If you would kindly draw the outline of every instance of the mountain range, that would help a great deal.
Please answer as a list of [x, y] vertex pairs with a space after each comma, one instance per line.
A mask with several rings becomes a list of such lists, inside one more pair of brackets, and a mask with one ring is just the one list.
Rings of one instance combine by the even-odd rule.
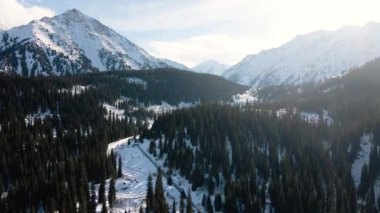
[[62, 14], [50, 18], [46, 17], [39, 20], [35, 20], [26, 25], [10, 28], [3, 22], [0, 22], [0, 71], [28, 76], [47, 75], [60, 75], [84, 73], [99, 71], [155, 69], [160, 68], [172, 68], [189, 71], [219, 75], [234, 82], [255, 88], [262, 88], [274, 85], [297, 85], [312, 82], [318, 82], [346, 74], [351, 70], [358, 67], [380, 56], [380, 24], [371, 22], [362, 27], [347, 26], [335, 31], [318, 31], [296, 37], [280, 47], [262, 51], [256, 54], [246, 56], [242, 61], [232, 67], [214, 60], [205, 61], [191, 68], [174, 61], [155, 57], [140, 47], [107, 26], [75, 9], [72, 9]]
[[344, 27], [336, 31], [318, 31], [296, 37], [289, 42], [277, 48], [262, 51], [257, 54], [247, 56], [243, 60], [226, 71], [222, 76], [228, 79], [255, 88], [261, 88], [273, 85], [296, 85], [305, 83], [322, 81], [326, 79], [344, 75], [354, 68], [359, 67], [372, 60], [380, 56], [380, 24], [371, 22], [362, 27], [350, 26]]
[[178, 63], [157, 58], [151, 55], [143, 49], [130, 41], [107, 26], [75, 9], [72, 9], [60, 15], [51, 18], [45, 17], [39, 20], [35, 20], [26, 25], [21, 26], [0, 32], [0, 70], [4, 70], [8, 72], [13, 72], [27, 76], [44, 75], [59, 75], [91, 72], [95, 70], [100, 71], [106, 71], [130, 69], [138, 70], [143, 69], [168, 68], [173, 67], [183, 69], [183, 66]]

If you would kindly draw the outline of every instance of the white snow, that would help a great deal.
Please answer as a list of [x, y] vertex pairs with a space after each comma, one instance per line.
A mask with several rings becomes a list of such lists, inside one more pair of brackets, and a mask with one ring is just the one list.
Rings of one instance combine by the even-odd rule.
[[144, 80], [139, 78], [135, 78], [136, 77], [132, 78], [126, 78], [126, 80], [129, 84], [133, 84], [142, 85], [144, 89], [147, 89], [148, 83]]
[[34, 125], [35, 121], [38, 119], [42, 120], [40, 121], [42, 122], [48, 117], [52, 118], [53, 116], [53, 115], [50, 110], [46, 110], [45, 112], [42, 112], [40, 108], [39, 108], [37, 113], [32, 114], [28, 114], [25, 118], [25, 124], [28, 125]]
[[211, 74], [216, 75], [220, 75], [226, 71], [230, 66], [226, 64], [221, 63], [215, 60], [208, 60], [203, 62], [202, 62], [191, 69], [195, 71], [195, 72]]
[[311, 112], [300, 112], [300, 117], [306, 121], [310, 122], [311, 123], [317, 124], [321, 122], [322, 122], [328, 125], [329, 126], [331, 126], [333, 122], [333, 119], [328, 115], [328, 111], [324, 110], [322, 112], [322, 116], [319, 115], [319, 114]]
[[372, 142], [373, 138], [373, 134], [365, 133], [361, 138], [360, 149], [357, 154], [357, 157], [353, 163], [351, 169], [351, 174], [354, 180], [354, 181], [356, 188], [359, 186], [361, 178], [361, 174], [364, 164], [368, 165], [369, 161], [369, 159], [370, 151], [373, 145]]
[[256, 54], [245, 57], [242, 61], [223, 73], [223, 77], [254, 88], [260, 88], [272, 85], [291, 84], [300, 84], [308, 82], [315, 82], [322, 81], [327, 78], [332, 78], [346, 74], [350, 69], [361, 66], [366, 63], [380, 56], [380, 24], [371, 22], [362, 27], [347, 26], [335, 31], [318, 31], [296, 37], [289, 42], [277, 48], [262, 51]]
[[147, 112], [148, 111], [151, 111], [155, 113], [156, 114], [160, 114], [169, 112], [177, 109], [188, 108], [193, 107], [199, 104], [200, 103], [193, 103], [185, 102], [181, 102], [176, 105], [171, 105], [164, 101], [162, 101], [161, 105], [150, 105], [146, 107]]
[[118, 109], [117, 107], [110, 105], [106, 103], [103, 103], [103, 108], [105, 108], [107, 112], [106, 118], [111, 118], [113, 116], [117, 117], [119, 119], [125, 119], [125, 110], [122, 109]]
[[285, 108], [281, 108], [283, 109], [278, 109], [276, 112], [276, 116], [279, 118], [281, 118], [285, 115], [287, 114], [287, 109]]
[[256, 91], [252, 89], [250, 89], [245, 92], [241, 94], [237, 94], [232, 97], [234, 103], [237, 104], [253, 103], [257, 101], [257, 97], [255, 97]]
[[[53, 50], [57, 53], [67, 57], [65, 60], [76, 65], [81, 59], [83, 54], [91, 61], [91, 65], [101, 71], [105, 71], [109, 69], [113, 69], [117, 70], [122, 69], [126, 66], [133, 69], [165, 68], [170, 66], [163, 61], [150, 55], [144, 50], [113, 30], [94, 19], [81, 13], [80, 11], [74, 9], [51, 18], [45, 17], [39, 20], [32, 21], [29, 24], [13, 28], [6, 31], [11, 37], [18, 37], [19, 40], [26, 39], [30, 40], [26, 42], [36, 43], [46, 53], [50, 52]], [[29, 68], [35, 60], [31, 57], [26, 60], [30, 63], [28, 66]], [[53, 69], [53, 74], [59, 74], [54, 65]], [[0, 31], [0, 39], [5, 31]], [[50, 63], [52, 63], [54, 57], [50, 57]], [[71, 69], [69, 65], [67, 68]]]
[[[122, 158], [123, 177], [116, 180], [116, 193], [117, 201], [115, 207], [112, 211], [115, 212], [124, 212], [125, 210], [133, 212], [138, 212], [140, 206], [146, 207], [144, 201], [146, 194], [147, 179], [149, 174], [152, 174], [153, 180], [153, 185], [155, 185], [155, 181], [157, 169], [157, 166], [162, 166], [164, 173], [166, 170], [163, 166], [163, 160], [154, 157], [147, 152], [150, 141], [145, 139], [143, 144], [134, 142], [133, 137], [129, 137], [109, 144], [108, 149], [108, 154], [112, 149], [116, 155]], [[170, 207], [174, 198], [179, 209], [180, 193], [176, 187], [167, 185], [167, 178], [163, 175], [163, 181], [167, 202]], [[178, 175], [176, 171], [175, 171], [172, 177], [174, 182], [178, 188], [185, 190], [186, 192], [192, 186], [187, 181]], [[198, 190], [192, 193], [192, 199], [195, 205], [195, 209], [199, 209], [204, 191]], [[99, 212], [101, 208], [99, 204], [98, 208]], [[127, 145], [129, 141], [131, 145]]]

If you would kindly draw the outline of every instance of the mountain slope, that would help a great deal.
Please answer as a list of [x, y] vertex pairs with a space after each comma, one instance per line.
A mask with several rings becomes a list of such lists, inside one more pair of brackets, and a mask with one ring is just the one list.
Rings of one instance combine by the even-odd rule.
[[14, 28], [0, 33], [0, 69], [16, 72], [27, 76], [54, 74], [58, 75], [90, 72], [96, 70], [102, 71], [128, 69], [149, 69], [169, 67], [165, 62], [152, 56], [144, 50], [116, 32], [96, 20], [81, 13], [80, 11], [74, 9], [66, 12], [60, 15], [50, 18], [45, 17], [40, 20], [33, 21], [26, 25]]
[[230, 66], [225, 64], [223, 64], [215, 60], [209, 60], [207, 61], [201, 62], [201, 63], [193, 67], [192, 70], [193, 70], [200, 73], [205, 73], [217, 75], [220, 75], [226, 71]]
[[319, 31], [304, 35], [298, 36], [289, 42], [277, 48], [266, 50], [254, 55], [249, 55], [236, 65], [227, 70], [223, 75], [226, 78], [255, 88], [273, 85], [290, 84], [300, 84], [308, 82], [314, 82], [329, 78], [346, 74], [352, 68], [358, 67], [371, 60], [380, 56], [380, 24], [371, 22], [363, 27], [356, 27], [350, 26], [344, 27], [337, 31]]
[[184, 65], [180, 63], [173, 61], [169, 59], [159, 59], [161, 60], [169, 66], [173, 68], [175, 68], [181, 70], [190, 71], [191, 69]]

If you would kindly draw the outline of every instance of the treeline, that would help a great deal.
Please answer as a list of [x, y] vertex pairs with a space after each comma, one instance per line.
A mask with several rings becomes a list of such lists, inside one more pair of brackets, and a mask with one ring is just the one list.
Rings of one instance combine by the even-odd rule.
[[[238, 93], [242, 93], [248, 89], [247, 87], [231, 82], [217, 76], [177, 70], [173, 69], [157, 69], [155, 70], [129, 71], [106, 72], [82, 75], [78, 75], [74, 77], [64, 77], [70, 79], [76, 79], [77, 82], [88, 85], [92, 85], [108, 92], [103, 95], [107, 98], [124, 96], [136, 101], [147, 104], [160, 104], [164, 101], [174, 105], [180, 102], [208, 102], [231, 101], [232, 96]], [[134, 80], [138, 82], [130, 83]]]
[[[361, 134], [352, 133], [337, 127], [329, 127], [323, 124], [315, 125], [302, 120], [296, 115], [287, 115], [279, 119], [275, 112], [252, 106], [204, 105], [196, 108], [179, 110], [158, 117], [149, 133], [145, 137], [154, 139], [158, 141], [150, 151], [165, 159], [165, 164], [172, 170], [177, 170], [191, 182], [193, 191], [200, 187], [206, 189], [209, 195], [220, 193], [224, 194], [223, 206], [224, 212], [262, 212], [265, 206], [271, 206], [278, 212], [355, 212], [359, 210], [369, 212], [377, 212], [375, 198], [367, 195], [372, 192], [370, 187], [364, 187], [363, 193], [357, 193], [351, 174], [351, 156], [354, 151], [348, 152], [348, 144], [360, 141]], [[369, 167], [378, 169], [377, 162]], [[362, 203], [357, 202], [358, 198], [363, 199]]]

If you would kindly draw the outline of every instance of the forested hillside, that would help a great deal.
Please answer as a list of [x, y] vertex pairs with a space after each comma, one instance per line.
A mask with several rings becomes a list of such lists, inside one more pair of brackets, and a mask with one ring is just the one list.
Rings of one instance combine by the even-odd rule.
[[[274, 112], [264, 111], [254, 106], [234, 107], [227, 105], [207, 105], [194, 108], [180, 110], [158, 117], [151, 130], [151, 135], [145, 137], [159, 139], [159, 146], [152, 148], [157, 149], [157, 153], [164, 158], [169, 170], [179, 170], [181, 174], [190, 180], [193, 191], [200, 187], [206, 187], [208, 195], [214, 196], [219, 193], [224, 195], [223, 207], [215, 206], [215, 210], [219, 209], [225, 212], [262, 212], [267, 204], [278, 212], [338, 212], [356, 212], [357, 208], [355, 187], [350, 172], [350, 163], [347, 159], [347, 149], [340, 143], [346, 135], [338, 136], [331, 134], [335, 131], [324, 125], [312, 125], [296, 116], [285, 116], [279, 119]], [[368, 203], [368, 208], [375, 208], [372, 203]]]
[[[127, 136], [140, 134], [147, 130], [148, 123], [147, 119], [155, 117], [152, 113], [147, 111], [144, 106], [164, 101], [175, 104], [182, 102], [211, 102], [231, 100], [232, 95], [242, 91], [246, 88], [217, 77], [173, 70], [156, 70], [154, 71], [97, 73], [77, 76], [24, 78], [18, 76], [0, 75], [0, 82], [0, 209], [5, 212], [46, 211], [74, 212], [78, 204], [80, 212], [93, 212], [96, 204], [88, 183], [102, 183], [110, 177], [116, 175], [116, 157], [112, 154], [107, 156], [106, 152], [108, 143]], [[109, 111], [107, 107], [111, 105], [117, 110]], [[96, 202], [106, 202], [100, 198]], [[118, 110], [124, 113], [117, 114]], [[96, 193], [101, 195], [104, 191]]]

